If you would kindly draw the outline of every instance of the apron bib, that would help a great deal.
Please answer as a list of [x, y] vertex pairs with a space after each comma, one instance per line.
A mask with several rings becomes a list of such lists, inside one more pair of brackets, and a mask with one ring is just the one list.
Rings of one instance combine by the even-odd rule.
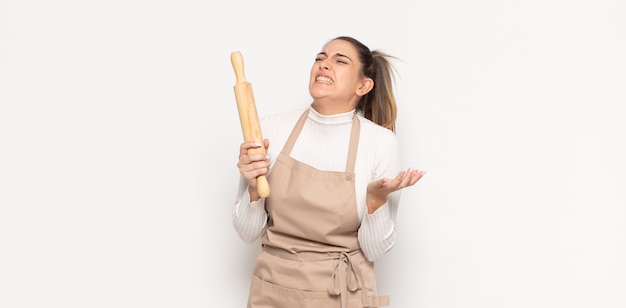
[[308, 110], [301, 115], [267, 178], [273, 191], [264, 203], [269, 216], [267, 229], [262, 238], [262, 248], [258, 255], [252, 277], [248, 308], [292, 308], [309, 307], [313, 308], [328, 307], [356, 308], [386, 306], [388, 302], [387, 296], [376, 296], [374, 264], [366, 259], [359, 247], [358, 238], [359, 221], [356, 204], [354, 170], [360, 130], [359, 118], [354, 115], [345, 172], [323, 171], [298, 161], [289, 156], [307, 118]]

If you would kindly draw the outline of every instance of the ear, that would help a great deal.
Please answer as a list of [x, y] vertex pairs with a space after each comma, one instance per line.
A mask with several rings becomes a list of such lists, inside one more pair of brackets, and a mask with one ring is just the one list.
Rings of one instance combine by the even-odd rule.
[[374, 81], [370, 78], [363, 78], [359, 85], [359, 86], [356, 91], [356, 93], [358, 96], [362, 96], [366, 94], [372, 90], [374, 85]]

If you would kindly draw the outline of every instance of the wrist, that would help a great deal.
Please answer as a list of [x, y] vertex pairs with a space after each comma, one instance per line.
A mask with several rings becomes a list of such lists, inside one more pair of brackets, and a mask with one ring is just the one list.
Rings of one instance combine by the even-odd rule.
[[249, 186], [248, 188], [248, 192], [250, 197], [250, 202], [252, 202], [256, 201], [260, 199], [260, 195], [258, 193], [257, 189]]
[[368, 214], [372, 214], [379, 208], [388, 201], [387, 200], [386, 198], [380, 198], [368, 196], [366, 198], [366, 202]]

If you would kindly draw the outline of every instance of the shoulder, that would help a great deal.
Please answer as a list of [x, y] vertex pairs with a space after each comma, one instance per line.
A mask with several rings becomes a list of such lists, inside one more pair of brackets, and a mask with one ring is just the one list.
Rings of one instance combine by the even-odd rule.
[[371, 179], [383, 177], [394, 177], [401, 166], [401, 153], [399, 140], [394, 132], [371, 121], [359, 115], [361, 130], [359, 144], [359, 151], [371, 169]]
[[260, 118], [260, 122], [265, 125], [273, 125], [271, 126], [277, 125], [281, 126], [286, 125], [289, 123], [295, 124], [295, 123], [306, 109], [307, 108], [303, 108], [285, 112], [280, 113], [265, 115]]
[[260, 117], [259, 119], [261, 127], [264, 137], [278, 139], [282, 140], [282, 139], [286, 138], [286, 134], [290, 132], [295, 125], [305, 109], [303, 108], [295, 110], [281, 113], [270, 114]]
[[360, 115], [358, 115], [360, 121], [361, 131], [361, 136], [364, 140], [362, 141], [368, 141], [376, 143], [381, 146], [390, 146], [397, 147], [398, 140], [396, 134], [392, 131], [375, 123], [368, 119], [367, 119]]

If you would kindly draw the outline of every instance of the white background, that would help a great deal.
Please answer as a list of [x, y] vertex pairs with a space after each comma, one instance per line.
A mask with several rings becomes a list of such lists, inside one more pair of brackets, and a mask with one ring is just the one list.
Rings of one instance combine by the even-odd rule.
[[622, 0], [438, 1], [210, 1], [188, 0], [34, 1], [0, 0], [0, 307], [244, 307], [258, 242], [248, 246], [239, 240], [230, 222], [238, 177], [236, 163], [241, 135], [232, 87], [235, 82], [229, 52], [241, 50], [260, 114], [288, 111], [308, 105], [308, 73], [315, 55], [328, 40], [339, 35], [352, 35], [374, 49], [381, 49], [397, 57], [398, 132], [406, 165], [429, 170], [425, 178], [402, 195], [396, 247], [377, 262], [379, 290], [391, 297], [392, 307], [457, 308], [580, 307], [626, 307], [626, 270], [626, 149], [626, 5]]

